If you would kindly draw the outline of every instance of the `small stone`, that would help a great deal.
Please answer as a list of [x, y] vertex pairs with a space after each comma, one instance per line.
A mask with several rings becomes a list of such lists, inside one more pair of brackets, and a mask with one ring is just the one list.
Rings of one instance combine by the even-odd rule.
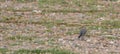
[[91, 42], [91, 40], [89, 39], [85, 40], [88, 42]]
[[39, 10], [33, 10], [33, 12], [37, 13], [41, 13], [43, 11]]
[[114, 42], [112, 41], [108, 42], [111, 44], [114, 44]]
[[59, 41], [63, 41], [63, 39], [61, 38], [59, 39], [57, 40]]
[[3, 46], [1, 47], [0, 48], [7, 48], [7, 46]]

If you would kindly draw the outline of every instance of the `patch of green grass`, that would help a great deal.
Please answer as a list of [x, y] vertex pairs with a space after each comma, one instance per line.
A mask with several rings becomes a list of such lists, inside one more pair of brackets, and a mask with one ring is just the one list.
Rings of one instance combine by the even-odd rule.
[[86, 22], [88, 21], [83, 21], [83, 24], [89, 24], [87, 27], [90, 29], [97, 29], [95, 30], [102, 29], [103, 30], [116, 28], [120, 28], [120, 24], [119, 26], [120, 22], [119, 20], [105, 20], [101, 22], [101, 25], [97, 24], [90, 25], [94, 22], [90, 21]]
[[71, 1], [75, 4], [72, 5], [75, 5], [79, 7], [83, 6], [82, 5], [82, 0], [73, 0]]
[[17, 43], [13, 43], [9, 44], [12, 46], [16, 46], [21, 44], [18, 42]]
[[82, 6], [87, 6], [82, 9], [85, 9], [90, 10], [90, 12], [96, 12], [98, 10], [97, 5], [97, 1], [95, 0], [83, 0], [81, 3], [85, 4]]
[[40, 24], [47, 27], [47, 28], [51, 28], [56, 25], [54, 24], [56, 23], [52, 22], [54, 21], [48, 18], [44, 18], [42, 19], [41, 20], [36, 22], [32, 21], [31, 22], [31, 23], [35, 23]]
[[18, 2], [25, 2], [25, 0], [15, 0]]
[[19, 16], [2, 16], [1, 20], [0, 21], [1, 22], [5, 22], [10, 23], [8, 22], [18, 23], [21, 19], [21, 17]]
[[0, 48], [0, 54], [7, 54], [5, 53], [9, 50], [5, 48], [4, 48]]
[[55, 43], [55, 38], [49, 38], [46, 43], [48, 43], [48, 45], [53, 46], [57, 43]]
[[89, 29], [98, 29], [100, 27], [98, 26], [88, 26]]
[[120, 52], [111, 51], [109, 52], [107, 53], [109, 54], [119, 54]]
[[15, 0], [18, 2], [32, 2], [37, 0]]
[[68, 35], [78, 34], [80, 30], [78, 29], [69, 29], [68, 32], [65, 33]]
[[52, 28], [55, 24], [52, 22], [45, 22], [41, 25], [48, 27], [46, 28]]
[[94, 22], [93, 19], [91, 20], [84, 20], [80, 22], [83, 24], [92, 24]]
[[70, 31], [69, 31], [65, 34], [72, 35], [74, 33]]
[[12, 18], [9, 18], [5, 16], [3, 16], [0, 21], [1, 22], [5, 22], [11, 19]]
[[93, 25], [95, 26], [91, 25], [86, 27], [88, 27], [88, 29], [93, 30], [91, 29], [100, 30], [98, 29], [103, 30], [109, 29], [108, 28], [108, 27], [103, 25], [99, 26], [101, 25]]
[[98, 10], [97, 6], [95, 5], [90, 5], [89, 8], [91, 11], [95, 11]]
[[69, 4], [64, 0], [39, 0], [39, 3], [40, 7], [44, 7], [42, 6], [46, 7], [44, 6], [48, 7], [48, 4], [50, 6], [54, 6], [60, 4]]
[[32, 41], [33, 39], [33, 37], [25, 36], [19, 35], [14, 36], [6, 37], [7, 40], [27, 40]]
[[65, 21], [63, 20], [55, 20], [55, 23], [63, 23]]
[[37, 40], [35, 41], [34, 42], [34, 43], [41, 44], [41, 45], [46, 43], [44, 42], [46, 41], [41, 40]]
[[52, 33], [54, 32], [50, 29], [48, 29], [44, 32]]
[[5, 2], [5, 0], [0, 0], [0, 2]]
[[[43, 8], [43, 12], [61, 12], [65, 13], [72, 12], [96, 12], [98, 10], [97, 5], [96, 7], [97, 1], [95, 0], [84, 0], [86, 1], [82, 0], [69, 0], [71, 1], [63, 0], [39, 0], [39, 5], [42, 10]], [[55, 8], [57, 7], [60, 6], [60, 8], [59, 9]], [[90, 10], [85, 10], [85, 9], [89, 9]], [[84, 10], [86, 11], [81, 11]]]
[[[16, 51], [12, 54], [31, 54], [31, 51], [29, 50], [23, 49], [21, 49]], [[37, 53], [37, 52], [36, 51], [36, 53]]]
[[107, 36], [106, 38], [110, 39], [111, 40], [117, 40], [118, 38], [114, 36]]
[[102, 22], [102, 25], [105, 25], [109, 27], [110, 28], [120, 28], [120, 24], [119, 26], [120, 22], [119, 20], [106, 20]]
[[[79, 26], [79, 25], [72, 23], [74, 24], [70, 24], [63, 21], [65, 20], [51, 20], [47, 19], [45, 20], [46, 19], [42, 20], [39, 22], [35, 22], [47, 27], [48, 28], [52, 28], [54, 26], [58, 26], [62, 25], [69, 26]], [[46, 31], [51, 32], [53, 32], [49, 29]], [[34, 23], [34, 22], [33, 21], [33, 23]]]
[[51, 49], [42, 50], [38, 49], [32, 50], [23, 49], [15, 51], [13, 54], [48, 54], [46, 53], [51, 54], [76, 54], [70, 51], [61, 49], [53, 48]]
[[[21, 23], [34, 24], [40, 24], [48, 28], [52, 28], [53, 26], [62, 24], [64, 21], [62, 20], [52, 20], [48, 18], [44, 18], [39, 21], [35, 21], [30, 19], [31, 20], [22, 20], [22, 18], [9, 17], [3, 17], [0, 21], [0, 22], [13, 23]], [[48, 29], [48, 31], [49, 31], [49, 30]]]
[[[107, 13], [109, 12], [103, 12], [105, 13], [101, 12], [96, 13], [94, 14], [95, 16], [95, 18], [99, 18], [104, 17], [109, 14]], [[92, 13], [92, 15], [93, 15], [93, 14]]]

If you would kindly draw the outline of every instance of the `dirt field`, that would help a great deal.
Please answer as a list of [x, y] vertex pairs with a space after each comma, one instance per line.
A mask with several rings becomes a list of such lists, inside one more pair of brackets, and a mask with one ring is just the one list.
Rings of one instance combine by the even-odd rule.
[[[120, 1], [118, 0], [107, 0], [109, 1], [103, 0], [26, 0], [11, 0], [7, 1], [3, 0], [0, 0], [0, 54], [48, 54], [46, 53], [51, 54], [120, 54]], [[87, 33], [84, 38], [86, 39], [82, 41], [76, 37], [80, 36], [79, 35], [79, 32], [82, 26], [85, 26], [87, 29]]]

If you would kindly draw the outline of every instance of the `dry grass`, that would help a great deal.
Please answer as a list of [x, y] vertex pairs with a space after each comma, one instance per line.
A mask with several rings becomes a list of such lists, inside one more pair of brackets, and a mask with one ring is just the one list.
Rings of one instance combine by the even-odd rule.
[[[25, 54], [34, 53], [38, 54], [41, 53], [62, 54], [107, 54], [117, 53], [119, 54], [120, 46], [119, 47], [120, 37], [120, 17], [119, 19], [120, 14], [119, 9], [120, 7], [119, 0], [112, 1], [96, 0], [51, 0], [40, 0], [36, 1], [30, 0], [28, 1], [24, 0], [20, 0], [14, 1], [16, 0], [7, 1], [3, 1], [1, 0], [0, 3], [1, 4], [0, 7], [0, 53], [5, 54], [10, 54], [10, 53], [14, 54], [25, 53]], [[85, 36], [86, 41], [81, 41], [76, 37], [79, 35], [79, 31], [82, 26], [83, 26], [87, 27], [88, 33], [87, 31], [86, 38]], [[65, 49], [65, 51], [62, 50]]]

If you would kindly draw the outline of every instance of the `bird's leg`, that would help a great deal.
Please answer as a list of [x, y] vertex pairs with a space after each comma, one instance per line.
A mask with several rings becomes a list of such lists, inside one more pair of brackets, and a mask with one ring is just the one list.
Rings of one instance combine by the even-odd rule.
[[82, 37], [81, 35], [80, 40], [85, 40], [83, 35]]

